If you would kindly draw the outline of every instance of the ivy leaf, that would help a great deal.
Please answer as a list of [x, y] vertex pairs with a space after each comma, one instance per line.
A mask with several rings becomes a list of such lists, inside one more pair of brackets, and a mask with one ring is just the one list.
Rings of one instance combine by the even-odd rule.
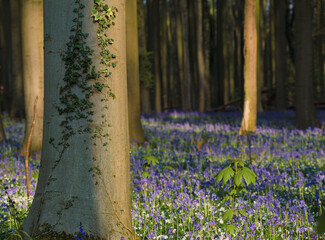
[[109, 8], [107, 4], [105, 4], [103, 8], [106, 12]]
[[226, 232], [231, 233], [229, 234], [234, 234], [237, 229], [234, 225], [228, 224], [227, 224], [225, 228], [226, 228]]
[[95, 0], [96, 1], [94, 1], [96, 5], [97, 3], [98, 7], [101, 3], [101, 0]]

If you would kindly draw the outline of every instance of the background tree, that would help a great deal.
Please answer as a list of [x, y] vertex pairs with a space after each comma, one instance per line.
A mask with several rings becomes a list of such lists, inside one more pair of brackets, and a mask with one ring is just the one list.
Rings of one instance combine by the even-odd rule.
[[286, 78], [287, 74], [286, 69], [287, 60], [286, 55], [286, 49], [287, 45], [286, 36], [286, 1], [282, 0], [274, 0], [275, 2], [274, 6], [275, 16], [275, 69], [276, 91], [276, 107], [278, 111], [282, 111], [286, 109]]
[[144, 142], [146, 138], [145, 137], [141, 123], [140, 102], [140, 92], [139, 69], [139, 62], [138, 39], [137, 11], [137, 0], [126, 0], [126, 33], [127, 35], [126, 40], [127, 62], [127, 67], [128, 99], [129, 131], [130, 139], [134, 139], [140, 142]]
[[312, 31], [312, 2], [308, 0], [295, 0], [295, 48], [295, 71], [296, 93], [296, 108], [297, 128], [304, 129], [311, 126], [318, 127], [320, 124], [316, 114], [313, 97], [313, 64]]
[[196, 16], [197, 22], [196, 21], [197, 29], [197, 35], [196, 33], [197, 39], [196, 38], [197, 44], [197, 55], [198, 67], [199, 89], [199, 110], [202, 112], [206, 110], [207, 102], [207, 86], [205, 73], [206, 75], [205, 68], [203, 42], [203, 18], [202, 1], [200, 0], [196, 0], [197, 14], [197, 18]]
[[21, 36], [21, 0], [10, 0], [11, 30], [11, 37], [12, 45], [11, 43], [12, 65], [12, 96], [11, 100], [10, 117], [13, 118], [24, 118], [24, 90], [22, 74], [23, 74], [22, 69], [22, 59]]
[[23, 66], [24, 91], [26, 120], [25, 135], [23, 143], [20, 150], [21, 154], [25, 152], [29, 135], [31, 124], [33, 120], [34, 102], [38, 95], [39, 100], [37, 106], [36, 122], [30, 145], [30, 151], [40, 151], [42, 146], [43, 126], [44, 91], [44, 62], [43, 55], [44, 57], [43, 42], [43, 0], [24, 0], [22, 3], [22, 35], [23, 39], [22, 44]]
[[0, 143], [4, 141], [5, 139], [6, 141], [6, 135], [4, 130], [3, 123], [1, 115], [1, 107], [0, 109]]
[[245, 134], [249, 132], [254, 132], [256, 124], [257, 104], [257, 78], [256, 74], [257, 44], [256, 18], [256, 0], [246, 0], [245, 2], [244, 15], [245, 13], [244, 32], [244, 57], [245, 61], [244, 66], [244, 92], [245, 96], [244, 103], [244, 110], [243, 117], [240, 130], [241, 135]]
[[[86, 239], [105, 239], [120, 240], [122, 236], [126, 239], [132, 238], [130, 192], [130, 176], [127, 98], [125, 0], [103, 0], [101, 5], [93, 10], [94, 2], [85, 0], [57, 0], [44, 2], [45, 30], [45, 96], [44, 137], [40, 171], [37, 188], [32, 206], [22, 228], [35, 239], [38, 234], [39, 239], [75, 239], [74, 234], [80, 222], [88, 235]], [[105, 20], [105, 14], [112, 17], [108, 10], [115, 12], [113, 6], [119, 10], [116, 14], [115, 25], [107, 29], [107, 24], [113, 24]], [[99, 41], [96, 32], [99, 28], [99, 23], [90, 20], [92, 12], [94, 17], [103, 24], [100, 33], [101, 37]], [[112, 98], [112, 93], [116, 94], [116, 100]], [[111, 86], [108, 90], [107, 84]]]

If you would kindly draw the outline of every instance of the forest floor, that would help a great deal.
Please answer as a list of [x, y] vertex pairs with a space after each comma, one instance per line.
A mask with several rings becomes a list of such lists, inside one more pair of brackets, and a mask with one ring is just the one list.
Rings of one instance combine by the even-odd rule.
[[[325, 129], [308, 129], [304, 131], [295, 129], [294, 112], [289, 111], [284, 113], [270, 112], [259, 114], [256, 134], [244, 137], [238, 137], [241, 114], [236, 112], [211, 113], [207, 114], [197, 113], [182, 113], [174, 112], [166, 114], [142, 116], [142, 124], [150, 143], [140, 144], [131, 142], [132, 207], [132, 222], [137, 235], [142, 239], [231, 239], [224, 229], [228, 222], [236, 227], [233, 239], [324, 239], [315, 233], [316, 219], [321, 212], [325, 199]], [[16, 153], [23, 139], [24, 122], [11, 121], [4, 115], [4, 124], [8, 140], [0, 150], [0, 239], [6, 239], [12, 232], [19, 228], [27, 214], [31, 199], [27, 201], [24, 166], [24, 157]], [[231, 223], [223, 216], [229, 207], [229, 203], [223, 199], [231, 189], [233, 181], [229, 181], [224, 185], [216, 180], [217, 174], [228, 165], [232, 159], [241, 159], [256, 175], [256, 182], [247, 187], [247, 193], [241, 193], [235, 200], [234, 211], [239, 210], [246, 213], [234, 216]], [[40, 154], [30, 157], [30, 171], [33, 196], [37, 182]], [[319, 111], [318, 115], [321, 121], [325, 122], [325, 111]], [[80, 221], [76, 221], [76, 232], [79, 228]]]

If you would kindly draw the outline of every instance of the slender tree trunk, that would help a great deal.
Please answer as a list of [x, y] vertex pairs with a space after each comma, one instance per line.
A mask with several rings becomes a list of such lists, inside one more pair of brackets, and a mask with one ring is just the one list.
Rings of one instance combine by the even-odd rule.
[[223, 26], [224, 0], [217, 0], [217, 66], [218, 74], [217, 72], [218, 90], [218, 105], [223, 105], [224, 103], [224, 90], [225, 92], [224, 83], [225, 83], [224, 58], [223, 47], [224, 49], [223, 36]]
[[6, 141], [6, 136], [3, 124], [2, 117], [1, 118], [2, 112], [0, 107], [0, 143], [2, 143], [5, 139]]
[[319, 127], [320, 124], [316, 114], [316, 110], [313, 101], [313, 72], [312, 29], [312, 2], [308, 0], [295, 0], [295, 65], [296, 99], [296, 106], [297, 128], [301, 129], [305, 129], [308, 127]]
[[184, 83], [185, 95], [184, 110], [189, 112], [192, 108], [191, 101], [191, 83], [192, 79], [191, 72], [190, 64], [189, 47], [189, 41], [188, 36], [189, 38], [188, 29], [188, 14], [187, 1], [185, 0], [180, 0], [181, 13], [182, 27], [183, 48], [184, 69], [185, 82]]
[[137, 12], [137, 0], [126, 0], [126, 4], [125, 8], [126, 12], [126, 41], [127, 63], [128, 102], [129, 127], [129, 131], [130, 139], [136, 140], [140, 142], [144, 142], [146, 140], [141, 123], [140, 100], [140, 92], [139, 69], [139, 62], [138, 39]]
[[275, 24], [275, 67], [276, 89], [276, 107], [278, 111], [282, 111], [286, 109], [286, 75], [287, 77], [286, 70], [286, 48], [287, 44], [286, 35], [286, 1], [280, 0], [275, 0], [274, 8], [275, 14], [275, 20], [274, 18]]
[[197, 54], [198, 68], [199, 88], [199, 111], [203, 112], [204, 111], [206, 110], [207, 85], [205, 77], [205, 66], [203, 50], [203, 23], [202, 19], [203, 19], [202, 13], [203, 15], [202, 8], [202, 1], [200, 0], [196, 0], [197, 15], [196, 19], [197, 31], [197, 35], [196, 33], [197, 38], [196, 43], [197, 41]]
[[257, 58], [256, 62], [257, 66], [256, 65], [257, 77], [257, 111], [259, 112], [263, 112], [262, 99], [263, 76], [263, 72], [261, 68], [262, 64], [261, 66], [262, 57], [261, 59], [262, 42], [261, 33], [262, 29], [261, 25], [260, 16], [261, 11], [260, 0], [256, 0], [256, 19], [257, 39]]
[[183, 33], [182, 26], [182, 22], [181, 18], [182, 10], [180, 5], [182, 0], [177, 0], [176, 3], [177, 12], [176, 17], [176, 25], [177, 43], [177, 47], [178, 67], [178, 71], [180, 83], [181, 100], [181, 104], [183, 111], [185, 108], [185, 104], [186, 100], [185, 96], [186, 96], [185, 86], [185, 82], [184, 73], [185, 73], [184, 68], [183, 48], [183, 40], [182, 31]]
[[[91, 19], [93, 1], [80, 0], [81, 4], [85, 5], [84, 10], [79, 7], [75, 0], [44, 1], [45, 31], [45, 93], [44, 139], [40, 171], [36, 193], [31, 208], [22, 228], [34, 239], [56, 239], [60, 240], [75, 239], [74, 234], [81, 223], [87, 239], [102, 239], [119, 240], [123, 237], [127, 239], [135, 239], [133, 233], [131, 222], [131, 201], [128, 120], [127, 95], [125, 0], [103, 0], [102, 4], [118, 8], [114, 25], [103, 31], [115, 41], [105, 49], [116, 56], [113, 61], [116, 65], [107, 68], [112, 74], [108, 77], [103, 74], [97, 79], [88, 79], [83, 71], [78, 83], [68, 82], [66, 77], [70, 78], [61, 56], [62, 51], [69, 67], [78, 72], [72, 64], [76, 64], [87, 70], [84, 59], [91, 56], [95, 72], [108, 67], [104, 64], [100, 64], [101, 50], [96, 32], [99, 24]], [[77, 36], [76, 31], [81, 28], [82, 33], [89, 33], [88, 37], [83, 37], [84, 46], [77, 45], [83, 50], [77, 51], [68, 36]], [[107, 83], [116, 96], [114, 100], [105, 93], [93, 87]], [[69, 102], [64, 105], [65, 97], [71, 100], [77, 99], [74, 110], [69, 108]], [[76, 17], [83, 22], [82, 27], [72, 21]], [[90, 46], [94, 51], [92, 55], [88, 56], [86, 46]], [[87, 98], [90, 90], [83, 87], [93, 86], [91, 97]], [[78, 29], [74, 31], [69, 31], [74, 25]], [[66, 52], [69, 50], [74, 53], [74, 57]], [[73, 45], [67, 50], [68, 41]], [[86, 104], [77, 104], [79, 100]], [[80, 17], [79, 13], [83, 13], [84, 17]], [[86, 86], [79, 84], [81, 80]], [[96, 131], [102, 134], [94, 135]], [[76, 8], [78, 13], [73, 13]], [[61, 89], [57, 88], [60, 84]]]
[[12, 79], [13, 83], [12, 95], [11, 103], [10, 118], [24, 118], [24, 93], [22, 65], [22, 50], [21, 46], [22, 42], [21, 33], [21, 0], [10, 0], [11, 24], [11, 36], [12, 44], [11, 48], [12, 56]]
[[160, 5], [158, 0], [153, 0], [152, 6], [153, 16], [153, 26], [154, 30], [153, 34], [154, 48], [154, 54], [155, 74], [155, 109], [156, 113], [161, 113], [162, 111], [162, 91], [161, 87], [160, 68], [160, 22], [159, 18], [160, 14]]
[[[324, 38], [325, 40], [324, 34], [318, 33], [315, 37], [315, 77], [316, 87], [317, 99], [325, 99], [325, 79], [324, 66], [325, 68], [324, 59], [324, 53], [323, 48]], [[324, 6], [325, 2], [322, 0], [317, 0], [316, 24], [316, 28], [319, 32], [324, 26], [325, 17]]]
[[[142, 0], [138, 0], [137, 2], [138, 6], [138, 13], [137, 17], [138, 23], [138, 29], [139, 37], [138, 35], [139, 43], [139, 49], [140, 53], [147, 53], [146, 40], [145, 19], [145, 13], [144, 4]], [[142, 81], [144, 80], [140, 78], [140, 95], [141, 111], [144, 113], [150, 113], [151, 111], [150, 90], [148, 85], [151, 85]]]
[[209, 69], [210, 61], [210, 25], [209, 2], [207, 1], [203, 1], [203, 31], [204, 41], [203, 45], [204, 51], [205, 73], [206, 89], [206, 109], [210, 109], [211, 107], [211, 95], [209, 79], [210, 79], [210, 67]]
[[20, 151], [23, 155], [25, 153], [31, 125], [33, 120], [34, 102], [38, 95], [39, 100], [37, 104], [37, 108], [36, 121], [30, 145], [30, 151], [40, 151], [42, 146], [43, 126], [43, 117], [44, 95], [44, 61], [43, 56], [44, 52], [43, 47], [43, 0], [24, 0], [22, 3], [22, 32], [23, 40], [22, 44], [23, 66], [24, 91], [26, 120], [25, 135], [22, 147], [21, 147]]
[[10, 112], [11, 103], [12, 95], [11, 97], [12, 92], [11, 63], [11, 51], [10, 53], [11, 45], [11, 37], [10, 18], [11, 20], [10, 11], [10, 4], [9, 0], [0, 0], [0, 84], [2, 87], [3, 96], [2, 97], [3, 110]]
[[161, 6], [162, 8], [160, 12], [161, 17], [160, 26], [160, 54], [161, 58], [160, 62], [162, 83], [162, 98], [163, 110], [165, 113], [168, 109], [168, 58], [168, 52], [167, 45], [168, 41], [167, 34], [167, 10], [168, 12], [167, 0], [160, 0], [161, 2]]
[[244, 38], [244, 56], [245, 60], [244, 71], [244, 90], [245, 94], [244, 105], [244, 110], [243, 117], [239, 134], [243, 135], [250, 132], [255, 132], [257, 109], [257, 78], [256, 73], [257, 45], [257, 41], [256, 18], [256, 0], [245, 0], [245, 9]]
[[210, 62], [209, 66], [210, 70], [210, 76], [209, 83], [210, 83], [211, 105], [215, 108], [218, 104], [218, 98], [217, 71], [217, 50], [216, 29], [217, 29], [216, 24], [217, 20], [216, 16], [215, 5], [214, 0], [209, 0], [209, 5], [210, 25]]

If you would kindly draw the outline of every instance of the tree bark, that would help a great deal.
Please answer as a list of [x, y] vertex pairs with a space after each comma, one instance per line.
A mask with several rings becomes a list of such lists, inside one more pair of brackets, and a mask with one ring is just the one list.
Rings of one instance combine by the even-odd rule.
[[146, 137], [145, 137], [141, 123], [140, 100], [140, 92], [139, 69], [139, 62], [138, 39], [137, 10], [137, 0], [126, 0], [126, 41], [127, 63], [128, 102], [129, 129], [129, 133], [130, 139], [133, 139], [142, 142], [146, 141]]
[[244, 69], [244, 90], [245, 94], [244, 103], [244, 110], [243, 117], [239, 134], [244, 135], [251, 132], [255, 132], [257, 109], [257, 78], [256, 74], [257, 44], [256, 17], [256, 0], [246, 0], [245, 2], [244, 15], [245, 13], [244, 34], [244, 56], [245, 60]]
[[2, 93], [1, 102], [4, 111], [10, 112], [11, 103], [12, 99], [12, 94], [11, 61], [11, 51], [10, 53], [11, 45], [11, 33], [10, 22], [11, 18], [10, 13], [10, 4], [9, 0], [0, 0], [0, 86], [2, 89], [0, 90]]
[[191, 101], [191, 84], [192, 80], [190, 64], [189, 44], [188, 21], [188, 14], [187, 1], [185, 0], [180, 0], [181, 14], [182, 29], [183, 49], [184, 69], [185, 82], [184, 83], [185, 94], [184, 101], [185, 99], [184, 106], [184, 110], [189, 112], [192, 108]]
[[275, 20], [274, 18], [275, 24], [275, 67], [276, 89], [276, 107], [278, 111], [282, 111], [286, 109], [287, 104], [286, 103], [286, 75], [287, 77], [286, 70], [286, 48], [287, 44], [286, 35], [286, 1], [280, 0], [275, 0], [274, 8], [275, 14]]
[[42, 147], [43, 125], [44, 90], [44, 61], [43, 56], [44, 52], [43, 47], [43, 0], [24, 0], [22, 3], [22, 35], [23, 39], [22, 44], [23, 68], [24, 90], [26, 119], [25, 136], [20, 151], [23, 155], [25, 153], [31, 125], [33, 120], [34, 102], [38, 95], [39, 100], [37, 106], [36, 122], [30, 145], [30, 151], [39, 151]]
[[305, 129], [309, 127], [319, 127], [320, 125], [313, 102], [313, 65], [312, 34], [312, 2], [308, 0], [295, 0], [295, 71], [296, 93], [296, 107], [297, 129]]
[[263, 112], [262, 99], [263, 76], [263, 72], [261, 69], [262, 63], [261, 65], [262, 57], [261, 51], [262, 49], [262, 37], [261, 32], [262, 30], [260, 18], [261, 9], [261, 5], [260, 4], [261, 0], [256, 0], [256, 19], [257, 39], [257, 58], [256, 62], [257, 80], [257, 111], [259, 112]]
[[[138, 33], [139, 51], [143, 53], [147, 53], [146, 40], [145, 19], [145, 13], [144, 4], [142, 0], [138, 0], [137, 2], [138, 6], [138, 13], [137, 17], [138, 23]], [[150, 95], [150, 90], [147, 84], [140, 79], [140, 94], [141, 112], [145, 113], [149, 113], [151, 112]]]
[[198, 68], [199, 88], [199, 111], [203, 112], [206, 110], [207, 102], [207, 85], [205, 75], [205, 69], [203, 42], [203, 22], [202, 1], [200, 0], [196, 0], [197, 15], [196, 19], [197, 29], [197, 56]]
[[21, 0], [10, 0], [11, 24], [11, 37], [12, 43], [11, 47], [12, 57], [12, 83], [13, 81], [12, 88], [13, 86], [12, 93], [12, 97], [11, 101], [10, 116], [12, 118], [23, 118], [25, 114], [24, 113], [24, 93], [22, 65], [22, 48], [21, 43], [22, 45], [21, 30]]
[[223, 39], [223, 24], [224, 0], [217, 0], [217, 44], [216, 48], [217, 52], [217, 71], [218, 99], [218, 105], [224, 105], [225, 78], [224, 63], [224, 55], [223, 50], [224, 46]]
[[[65, 59], [70, 58], [66, 51], [67, 43], [76, 32], [70, 32], [71, 27], [77, 25], [72, 21], [77, 15], [73, 12], [75, 8], [80, 10], [75, 0], [55, 0], [44, 2], [45, 30], [45, 93], [44, 139], [40, 171], [36, 193], [31, 208], [23, 225], [23, 230], [33, 238], [42, 240], [49, 239], [75, 239], [74, 235], [80, 222], [87, 235], [86, 239], [103, 239], [120, 240], [122, 236], [126, 239], [134, 239], [131, 223], [130, 173], [127, 94], [125, 0], [105, 0], [101, 3], [118, 8], [114, 25], [103, 31], [114, 40], [113, 45], [108, 45], [110, 52], [116, 56], [115, 60], [116, 66], [108, 67], [108, 71], [112, 73], [109, 77], [102, 75], [96, 79], [86, 79], [87, 71], [82, 73], [80, 79], [88, 86], [93, 86], [93, 91], [89, 99], [94, 104], [77, 104], [74, 110], [67, 112], [58, 110], [65, 107], [62, 93], [72, 94], [69, 99], [77, 98], [81, 100], [86, 99], [89, 89], [80, 88], [80, 81], [69, 88], [67, 81], [64, 76], [70, 76], [63, 66], [62, 53], [66, 53]], [[94, 51], [91, 56], [96, 72], [107, 67], [99, 62], [101, 58], [97, 36], [98, 24], [92, 20], [91, 15], [94, 2], [81, 0], [85, 7], [82, 11], [84, 18], [78, 17], [83, 21], [82, 32], [90, 34], [84, 40], [84, 46], [78, 45], [79, 51], [72, 45], [75, 56], [71, 61], [75, 64], [82, 64], [78, 59], [83, 58], [86, 50], [86, 45], [91, 47]], [[114, 100], [105, 93], [94, 89], [97, 84], [108, 84], [116, 96]], [[95, 136], [94, 131], [102, 129], [104, 134]], [[93, 110], [93, 115], [88, 115], [88, 110]], [[101, 101], [104, 96], [107, 101]], [[89, 106], [85, 111], [83, 106]], [[67, 120], [69, 125], [64, 125]], [[67, 137], [67, 131], [71, 131]]]
[[167, 45], [168, 41], [167, 36], [167, 10], [168, 12], [167, 0], [160, 0], [161, 4], [160, 19], [161, 17], [160, 24], [160, 54], [161, 58], [160, 63], [161, 74], [162, 86], [162, 98], [163, 110], [165, 113], [168, 109], [168, 59], [167, 61], [168, 54], [168, 50]]
[[2, 143], [5, 139], [6, 141], [6, 135], [4, 129], [2, 118], [1, 116], [2, 114], [1, 107], [0, 110], [0, 143]]

